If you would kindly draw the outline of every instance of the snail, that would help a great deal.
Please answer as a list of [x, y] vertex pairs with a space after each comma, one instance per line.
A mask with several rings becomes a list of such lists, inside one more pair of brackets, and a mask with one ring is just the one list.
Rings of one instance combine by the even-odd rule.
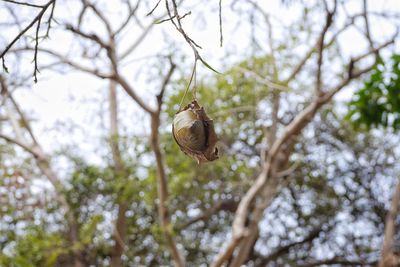
[[194, 100], [176, 114], [173, 121], [172, 130], [173, 135], [176, 142], [184, 153], [196, 159], [198, 163], [212, 161], [218, 159], [218, 149], [216, 145], [218, 138], [215, 132], [214, 127], [213, 120], [208, 117], [205, 112], [203, 107], [199, 107], [198, 101]]

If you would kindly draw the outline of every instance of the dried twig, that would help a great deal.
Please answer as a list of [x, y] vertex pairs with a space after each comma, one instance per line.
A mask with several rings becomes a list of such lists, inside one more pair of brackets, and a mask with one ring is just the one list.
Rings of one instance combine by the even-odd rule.
[[321, 79], [322, 74], [323, 56], [324, 44], [325, 36], [328, 30], [332, 23], [334, 14], [335, 14], [336, 10], [336, 3], [335, 1], [335, 6], [333, 11], [332, 12], [328, 10], [327, 9], [326, 21], [325, 25], [321, 33], [319, 38], [317, 47], [318, 51], [317, 69], [317, 73], [316, 76], [317, 76], [315, 89], [316, 91], [317, 96], [321, 96], [322, 94], [322, 83]]
[[200, 55], [198, 51], [198, 49], [202, 49], [203, 48], [194, 41], [194, 40], [189, 37], [183, 28], [181, 21], [184, 17], [185, 16], [180, 16], [178, 10], [178, 6], [175, 0], [171, 0], [172, 2], [172, 6], [173, 10], [172, 11], [169, 5], [168, 0], [165, 0], [167, 12], [169, 16], [171, 22], [177, 30], [181, 34], [192, 49], [195, 59], [195, 61], [200, 60], [203, 64], [204, 66], [217, 73], [220, 73], [217, 71], [206, 62]]
[[8, 69], [5, 63], [5, 55], [11, 48], [29, 29], [33, 27], [33, 25], [37, 24], [36, 29], [35, 39], [34, 62], [34, 71], [33, 73], [34, 81], [37, 82], [38, 65], [37, 60], [38, 49], [39, 39], [39, 31], [41, 22], [44, 15], [50, 6], [52, 7], [50, 15], [48, 19], [48, 27], [46, 32], [46, 36], [48, 36], [50, 29], [51, 25], [51, 21], [53, 17], [54, 13], [54, 7], [57, 0], [51, 0], [43, 5], [35, 5], [27, 3], [8, 0], [2, 0], [8, 2], [19, 5], [23, 5], [42, 9], [33, 20], [9, 43], [0, 55], [0, 59], [2, 60], [2, 65], [5, 72], [8, 72]]
[[32, 4], [27, 2], [23, 2], [11, 0], [2, 0], [2, 1], [18, 5], [29, 6], [27, 7], [43, 8], [43, 6], [41, 5]]

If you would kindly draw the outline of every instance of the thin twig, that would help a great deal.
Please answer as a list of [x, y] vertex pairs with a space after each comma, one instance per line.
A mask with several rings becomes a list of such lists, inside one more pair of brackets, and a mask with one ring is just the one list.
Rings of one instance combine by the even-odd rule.
[[223, 45], [223, 33], [222, 16], [222, 0], [219, 0], [219, 22], [220, 38], [220, 47], [224, 46]]
[[[318, 51], [317, 70], [317, 75], [316, 84], [315, 88], [317, 96], [321, 96], [322, 94], [322, 82], [321, 78], [322, 74], [323, 56], [324, 44], [325, 37], [328, 30], [332, 23], [334, 14], [335, 14], [336, 8], [336, 3], [334, 9], [331, 13], [326, 6], [326, 10], [327, 8], [326, 22], [324, 27], [320, 35], [320, 36], [317, 47]], [[324, 2], [326, 5], [325, 1]]]
[[162, 1], [160, 0], [159, 0], [151, 11], [147, 14], [146, 15], [146, 16], [150, 16], [156, 9], [160, 3]]
[[34, 57], [34, 73], [33, 71], [34, 80], [35, 84], [37, 81], [37, 74], [38, 70], [37, 57], [38, 52], [39, 38], [39, 33], [41, 21], [41, 17], [40, 17], [37, 23], [36, 34], [35, 40]]
[[2, 0], [2, 1], [18, 5], [22, 5], [36, 8], [42, 8], [45, 6], [41, 5], [38, 5], [25, 2], [21, 2], [12, 0]]
[[55, 1], [52, 5], [52, 9], [51, 10], [50, 15], [47, 22], [48, 24], [48, 25], [45, 37], [48, 38], [49, 38], [49, 34], [51, 27], [51, 25], [53, 18], [55, 6]]
[[374, 45], [371, 34], [369, 24], [368, 11], [367, 0], [363, 0], [363, 16], [365, 24], [365, 34], [370, 46], [371, 49], [372, 47], [373, 49]]
[[127, 0], [126, 2], [129, 10], [128, 14], [124, 22], [121, 23], [121, 24], [113, 34], [115, 36], [117, 36], [128, 24], [131, 20], [132, 16], [135, 16], [135, 14], [139, 7], [139, 5], [141, 2], [142, 1], [137, 1], [137, 3], [135, 7], [133, 9], [130, 3], [130, 0]]
[[[21, 31], [19, 33], [6, 47], [4, 51], [0, 54], [0, 57], [2, 60], [3, 69], [7, 72], [8, 72], [8, 70], [5, 63], [5, 56], [6, 54], [11, 48], [30, 28], [32, 28], [35, 23], [39, 23], [36, 29], [35, 46], [34, 61], [35, 64], [34, 69], [34, 81], [37, 82], [37, 78], [36, 76], [38, 71], [37, 64], [37, 51], [39, 40], [39, 30], [41, 21], [43, 16], [48, 8], [52, 5], [53, 5], [53, 10], [56, 0], [51, 0], [42, 6], [36, 6], [36, 5], [33, 7], [39, 7], [42, 9], [34, 19]], [[16, 4], [27, 5], [27, 3], [7, 1], [7, 2], [11, 2]], [[51, 20], [53, 16], [53, 12], [51, 12], [49, 19], [50, 20]]]
[[177, 30], [177, 31], [181, 33], [185, 40], [189, 45], [192, 48], [195, 59], [196, 60], [200, 60], [203, 64], [204, 66], [217, 73], [219, 73], [219, 72], [210, 66], [200, 55], [198, 51], [198, 49], [202, 49], [203, 48], [194, 41], [194, 40], [189, 37], [183, 28], [181, 21], [182, 18], [179, 14], [177, 6], [178, 6], [175, 0], [172, 0], [172, 2], [173, 10], [174, 14], [171, 13], [171, 10], [169, 6], [168, 0], [165, 0], [167, 12], [170, 18], [171, 23], [172, 23]]
[[183, 96], [180, 103], [178, 112], [181, 111], [183, 102], [186, 97], [187, 93], [189, 90], [191, 84], [195, 75], [196, 71], [197, 60], [195, 60], [192, 72], [188, 83]]

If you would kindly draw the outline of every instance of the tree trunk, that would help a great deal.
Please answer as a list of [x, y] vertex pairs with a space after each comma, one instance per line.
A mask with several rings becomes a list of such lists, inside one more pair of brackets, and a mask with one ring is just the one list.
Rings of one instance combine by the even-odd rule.
[[[116, 84], [114, 81], [110, 81], [109, 90], [109, 101], [110, 123], [110, 142], [113, 160], [114, 162], [114, 168], [115, 174], [118, 179], [125, 179], [127, 175], [126, 174], [119, 147], [119, 132], [117, 95], [116, 88]], [[111, 258], [110, 267], [117, 267], [122, 266], [122, 262], [121, 257], [124, 251], [125, 247], [125, 241], [127, 229], [126, 220], [126, 213], [128, 206], [124, 199], [118, 199], [118, 209], [117, 218], [115, 224], [114, 235], [114, 239], [115, 243], [111, 254]]]
[[381, 258], [379, 265], [379, 267], [394, 267], [400, 265], [400, 260], [398, 256], [394, 255], [393, 250], [393, 245], [395, 233], [395, 220], [398, 212], [398, 208], [400, 201], [400, 180], [397, 185], [396, 189], [393, 195], [391, 205], [386, 218], [385, 227], [384, 238], [382, 247]]

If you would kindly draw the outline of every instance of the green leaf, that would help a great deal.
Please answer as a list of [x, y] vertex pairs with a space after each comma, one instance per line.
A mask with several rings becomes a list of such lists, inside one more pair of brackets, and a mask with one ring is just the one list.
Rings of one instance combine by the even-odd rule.
[[218, 74], [222, 74], [222, 73], [216, 70], [208, 64], [205, 60], [200, 57], [201, 58], [199, 58], [201, 62], [202, 62], [204, 66], [216, 73]]

